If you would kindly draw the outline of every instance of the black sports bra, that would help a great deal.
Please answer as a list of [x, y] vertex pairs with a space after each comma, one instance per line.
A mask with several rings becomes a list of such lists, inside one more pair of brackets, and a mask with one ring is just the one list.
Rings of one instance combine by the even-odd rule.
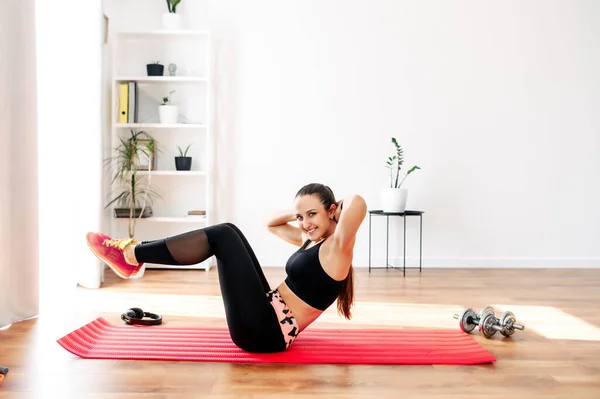
[[309, 305], [320, 310], [326, 310], [337, 298], [344, 283], [344, 280], [338, 281], [329, 276], [324, 270], [319, 260], [319, 249], [324, 240], [309, 249], [305, 249], [311, 240], [307, 240], [300, 249], [291, 255], [286, 264], [285, 268], [287, 275], [285, 282], [290, 289], [301, 299]]

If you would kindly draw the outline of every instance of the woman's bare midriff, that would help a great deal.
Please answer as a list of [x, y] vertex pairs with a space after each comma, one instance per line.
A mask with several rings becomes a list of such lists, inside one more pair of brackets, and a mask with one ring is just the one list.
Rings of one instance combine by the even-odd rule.
[[289, 288], [285, 282], [283, 282], [278, 286], [278, 290], [283, 300], [292, 313], [296, 320], [300, 331], [304, 330], [309, 325], [321, 315], [323, 311], [314, 308], [304, 302]]

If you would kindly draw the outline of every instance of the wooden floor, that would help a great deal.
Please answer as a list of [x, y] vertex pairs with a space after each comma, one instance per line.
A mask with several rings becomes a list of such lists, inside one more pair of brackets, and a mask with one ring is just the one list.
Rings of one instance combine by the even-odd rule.
[[[458, 329], [458, 322], [452, 316], [464, 307], [479, 309], [486, 305], [493, 305], [498, 312], [511, 309], [526, 328], [525, 332], [517, 331], [511, 339], [498, 334], [487, 340], [475, 332], [472, 337], [498, 358], [495, 364], [470, 366], [311, 365], [247, 364], [85, 360], [73, 356], [56, 343], [56, 339], [102, 315], [112, 323], [123, 323], [118, 316], [127, 308], [135, 306], [160, 314], [172, 325], [225, 325], [216, 269], [209, 272], [149, 270], [141, 280], [121, 280], [108, 270], [105, 283], [100, 290], [77, 288], [55, 304], [44, 303], [41, 317], [19, 323], [0, 333], [0, 364], [11, 369], [0, 385], [0, 398], [286, 398], [290, 397], [365, 398], [553, 398], [600, 398], [600, 270], [514, 270], [459, 270], [439, 269], [409, 270], [405, 279], [398, 270], [357, 271], [355, 317], [350, 323], [339, 318], [332, 308], [312, 326], [353, 328], [366, 327], [420, 329]], [[271, 285], [276, 285], [284, 276], [280, 268], [265, 268]]]

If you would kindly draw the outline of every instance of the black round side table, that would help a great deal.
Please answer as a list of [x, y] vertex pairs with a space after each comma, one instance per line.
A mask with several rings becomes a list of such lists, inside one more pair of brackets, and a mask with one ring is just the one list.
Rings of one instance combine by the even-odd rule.
[[[406, 274], [406, 217], [418, 216], [420, 220], [419, 235], [419, 272], [422, 272], [422, 220], [424, 211], [412, 210], [407, 210], [403, 212], [385, 212], [381, 210], [369, 210], [369, 274], [372, 269], [387, 269], [391, 268], [396, 269], [402, 269], [404, 277]], [[372, 216], [386, 216], [386, 267], [371, 267], [371, 220]], [[389, 217], [402, 217], [404, 222], [404, 233], [403, 237], [404, 241], [403, 252], [404, 250], [403, 259], [403, 268], [389, 265], [388, 255], [389, 251]]]

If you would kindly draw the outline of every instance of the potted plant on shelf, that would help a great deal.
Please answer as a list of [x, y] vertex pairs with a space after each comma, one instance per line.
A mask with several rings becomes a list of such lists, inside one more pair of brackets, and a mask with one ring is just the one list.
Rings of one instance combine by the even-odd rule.
[[393, 156], [388, 157], [386, 165], [390, 172], [390, 186], [382, 189], [381, 194], [382, 210], [385, 212], [394, 212], [401, 213], [405, 211], [405, 209], [407, 198], [407, 189], [402, 187], [402, 185], [407, 176], [421, 167], [415, 165], [406, 172], [401, 174], [401, 170], [404, 162], [403, 155], [403, 150], [394, 137], [392, 137], [392, 143], [394, 144], [396, 152]]
[[159, 119], [160, 123], [165, 124], [176, 124], [178, 120], [178, 106], [172, 103], [171, 96], [176, 90], [171, 90], [168, 95], [162, 98], [162, 103], [158, 107], [159, 115]]
[[171, 30], [177, 30], [181, 29], [182, 23], [181, 16], [176, 13], [176, 9], [177, 5], [182, 1], [180, 0], [166, 0], [167, 4], [168, 12], [162, 14], [162, 25], [164, 29]]
[[181, 171], [187, 171], [191, 170], [192, 158], [187, 156], [188, 151], [192, 144], [188, 145], [184, 152], [181, 148], [182, 147], [177, 146], [180, 155], [175, 157], [175, 162], [176, 170]]
[[156, 61], [156, 62], [149, 64], [146, 65], [147, 75], [150, 76], [163, 76], [164, 72], [164, 65], [160, 64], [160, 61]]
[[130, 238], [135, 237], [136, 218], [144, 218], [152, 216], [152, 207], [153, 199], [160, 196], [151, 189], [151, 172], [156, 169], [156, 141], [144, 131], [135, 132], [130, 129], [130, 138], [119, 138], [120, 142], [119, 146], [115, 149], [116, 155], [105, 160], [106, 165], [110, 167], [112, 162], [116, 162], [116, 170], [111, 183], [113, 184], [117, 181], [122, 184], [118, 187], [121, 191], [106, 205], [105, 209], [115, 204], [114, 214], [115, 218], [129, 218], [128, 233]]

